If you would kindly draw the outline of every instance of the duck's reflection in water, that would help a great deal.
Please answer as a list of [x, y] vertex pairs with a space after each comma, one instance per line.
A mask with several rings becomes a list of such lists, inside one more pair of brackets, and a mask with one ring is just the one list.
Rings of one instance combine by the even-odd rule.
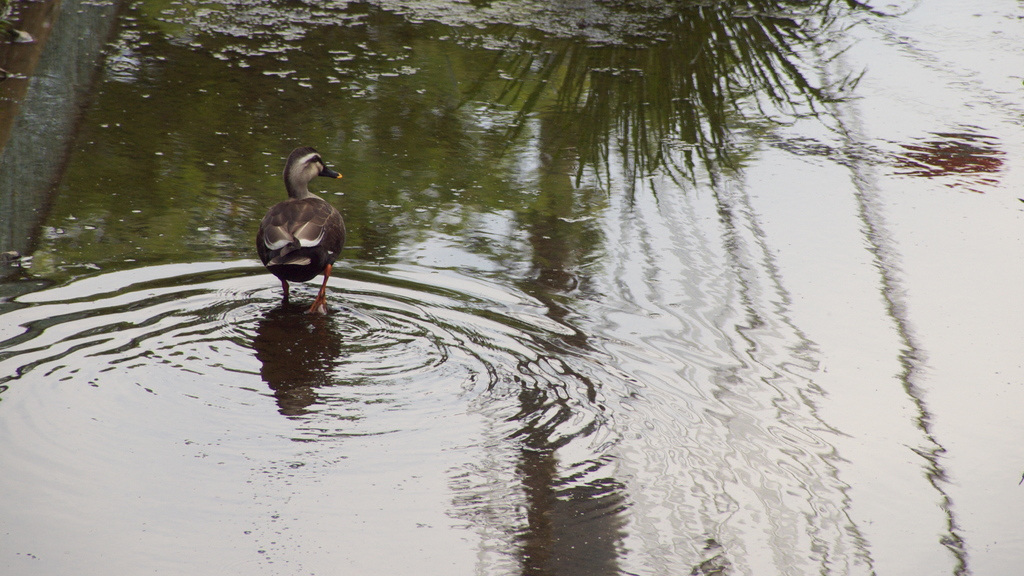
[[307, 408], [318, 402], [317, 389], [332, 383], [332, 374], [341, 353], [341, 340], [334, 324], [328, 316], [317, 314], [304, 314], [305, 307], [299, 304], [291, 305], [286, 304], [269, 312], [258, 324], [253, 344], [257, 358], [261, 363], [260, 375], [274, 393], [281, 415], [293, 417], [308, 414]]

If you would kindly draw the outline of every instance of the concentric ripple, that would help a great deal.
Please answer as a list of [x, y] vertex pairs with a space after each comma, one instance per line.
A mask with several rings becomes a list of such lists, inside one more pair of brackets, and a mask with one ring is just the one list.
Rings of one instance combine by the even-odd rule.
[[[446, 524], [481, 529], [480, 509], [509, 506], [503, 525], [524, 527], [521, 479], [508, 472], [522, 466], [522, 448], [539, 459], [525, 475], [545, 474], [556, 449], [580, 437], [586, 445], [567, 466], [582, 469], [564, 489], [607, 491], [600, 469], [608, 463], [600, 453], [608, 436], [592, 376], [555, 355], [575, 330], [547, 316], [547, 306], [526, 295], [451, 271], [399, 266], [342, 269], [331, 281], [328, 316], [305, 314], [315, 285], [293, 286], [290, 305], [282, 305], [279, 284], [253, 261], [155, 266], [99, 275], [11, 299], [0, 316], [1, 440], [7, 446], [0, 463], [7, 472], [0, 482], [5, 516], [21, 518], [5, 549], [47, 551], [53, 573], [95, 573], [133, 566], [171, 566], [194, 573], [225, 573], [209, 565], [191, 565], [174, 551], [195, 550], [224, 538], [237, 553], [216, 556], [233, 567], [285, 561], [301, 543], [280, 532], [289, 509], [299, 519], [349, 518], [345, 522], [400, 523], [409, 514], [429, 517], [417, 525], [437, 524], [436, 511], [422, 509], [461, 493], [506, 494], [504, 503], [462, 500], [440, 516]], [[119, 546], [124, 557], [92, 566], [62, 564], [60, 558], [88, 558], [111, 545]], [[358, 501], [345, 501], [343, 494], [362, 494]], [[142, 537], [144, 545], [117, 539]], [[488, 476], [504, 469], [501, 480]]]
[[[348, 271], [331, 282], [342, 287], [331, 294], [332, 313], [326, 316], [304, 314], [311, 285], [294, 287], [290, 305], [282, 305], [279, 286], [249, 260], [230, 263], [175, 264], [101, 275], [17, 298], [0, 328], [0, 386], [22, 386], [39, 380], [83, 382], [95, 386], [116, 385], [121, 375], [157, 371], [155, 382], [172, 380], [174, 374], [201, 377], [242, 388], [257, 390], [255, 375], [270, 389], [282, 414], [296, 416], [329, 412], [336, 419], [359, 421], [372, 406], [392, 408], [415, 396], [419, 402], [443, 389], [456, 395], [496, 390], [504, 379], [521, 379], [524, 374], [500, 374], [538, 363], [547, 341], [573, 332], [544, 315], [544, 305], [485, 283], [446, 272], [405, 268]], [[323, 434], [334, 428], [320, 424], [309, 428]], [[347, 424], [344, 433], [360, 433]]]

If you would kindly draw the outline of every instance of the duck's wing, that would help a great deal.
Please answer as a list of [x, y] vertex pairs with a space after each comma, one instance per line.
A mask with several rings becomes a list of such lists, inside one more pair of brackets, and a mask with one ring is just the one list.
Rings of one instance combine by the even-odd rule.
[[[265, 265], [282, 264], [308, 264], [308, 258], [303, 262], [290, 262], [287, 255], [302, 248], [314, 248], [323, 251], [331, 256], [329, 260], [333, 262], [343, 245], [345, 237], [344, 225], [339, 212], [327, 202], [319, 198], [313, 197], [300, 199], [290, 199], [273, 206], [262, 219], [257, 237], [257, 252]], [[301, 260], [299, 254], [294, 256]]]

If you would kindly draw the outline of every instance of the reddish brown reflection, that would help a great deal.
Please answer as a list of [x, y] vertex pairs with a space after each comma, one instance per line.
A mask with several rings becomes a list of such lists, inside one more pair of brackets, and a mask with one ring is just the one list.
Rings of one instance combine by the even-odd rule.
[[0, 108], [0, 149], [5, 144], [9, 136], [18, 108], [17, 104], [23, 99], [28, 88], [28, 81], [35, 69], [42, 51], [56, 18], [59, 2], [55, 0], [47, 0], [38, 2], [15, 3], [13, 7], [14, 13], [12, 20], [16, 22], [16, 28], [25, 31], [30, 42], [9, 42], [6, 36], [0, 43], [0, 101], [4, 103]]
[[945, 185], [954, 188], [961, 188], [972, 192], [983, 193], [984, 189], [997, 184], [999, 180], [993, 176], [1002, 170], [1004, 152], [996, 147], [997, 142], [995, 138], [968, 132], [955, 132], [951, 133], [934, 133], [934, 138], [918, 143], [900, 145], [906, 152], [896, 157], [897, 174], [930, 178], [945, 176], [953, 176], [957, 177]]

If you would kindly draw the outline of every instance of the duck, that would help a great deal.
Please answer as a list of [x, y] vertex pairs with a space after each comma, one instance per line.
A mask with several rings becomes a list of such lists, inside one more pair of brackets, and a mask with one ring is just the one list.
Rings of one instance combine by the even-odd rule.
[[268, 271], [280, 280], [283, 288], [283, 305], [288, 305], [290, 282], [307, 282], [322, 273], [323, 281], [318, 294], [307, 313], [327, 314], [326, 289], [335, 261], [343, 248], [346, 236], [346, 228], [340, 212], [328, 202], [309, 191], [309, 183], [317, 177], [340, 179], [342, 175], [328, 167], [317, 150], [311, 147], [299, 147], [292, 151], [285, 164], [283, 176], [288, 198], [270, 208], [262, 219], [256, 235], [256, 249], [261, 261]]

